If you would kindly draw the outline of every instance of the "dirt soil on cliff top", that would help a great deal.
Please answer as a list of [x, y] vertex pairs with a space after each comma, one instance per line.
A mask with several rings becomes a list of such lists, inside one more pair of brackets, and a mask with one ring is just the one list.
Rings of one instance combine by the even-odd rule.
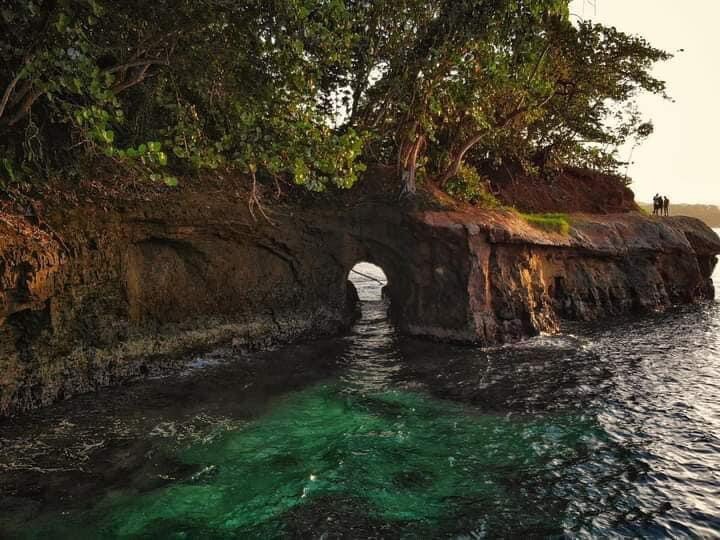
[[514, 207], [522, 212], [533, 213], [571, 213], [604, 214], [621, 213], [639, 210], [634, 199], [634, 194], [621, 177], [584, 169], [569, 167], [552, 178], [534, 177], [507, 169], [488, 174], [493, 193], [503, 204]]
[[[126, 207], [162, 207], [172, 200], [181, 204], [208, 206], [232, 200], [245, 205], [250, 201], [249, 183], [238, 174], [206, 174], [182, 179], [179, 187], [175, 188], [147, 181], [118, 178], [97, 178], [79, 182], [58, 179], [36, 186], [27, 192], [8, 196], [6, 191], [0, 199], [0, 225], [26, 236], [37, 234], [36, 225], [43, 225], [44, 217], [54, 213], [56, 219], [74, 209], [83, 208], [92, 212], [106, 212]], [[489, 187], [503, 205], [528, 213], [555, 213], [611, 214], [637, 211], [634, 195], [621, 178], [585, 170], [570, 168], [551, 179], [532, 177], [507, 170], [485, 175], [490, 178]], [[278, 197], [275, 186], [263, 186], [259, 199], [270, 214], [285, 207], [340, 209], [361, 204], [398, 201], [399, 187], [392, 167], [373, 167], [352, 190], [331, 190], [318, 194], [287, 184], [279, 186], [283, 193]], [[417, 199], [398, 204], [407, 210], [468, 210], [474, 213], [483, 210], [455, 200], [434, 186], [419, 186]], [[263, 220], [262, 213], [254, 206], [256, 217]]]

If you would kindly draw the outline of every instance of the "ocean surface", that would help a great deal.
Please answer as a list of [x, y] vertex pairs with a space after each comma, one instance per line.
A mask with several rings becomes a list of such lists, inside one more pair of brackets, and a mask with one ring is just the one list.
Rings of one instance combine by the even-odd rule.
[[639, 319], [629, 318], [593, 326], [567, 325], [562, 335], [538, 337], [527, 342], [485, 350], [419, 341], [395, 334], [379, 291], [384, 277], [378, 268], [363, 264], [358, 270], [373, 279], [351, 273], [361, 295], [363, 316], [348, 335], [261, 353], [222, 350], [195, 359], [184, 372], [66, 401], [19, 418], [0, 421], [0, 538], [75, 539], [119, 538], [202, 539], [249, 538], [447, 538], [470, 539], [505, 537], [720, 537], [720, 302], [712, 302]]

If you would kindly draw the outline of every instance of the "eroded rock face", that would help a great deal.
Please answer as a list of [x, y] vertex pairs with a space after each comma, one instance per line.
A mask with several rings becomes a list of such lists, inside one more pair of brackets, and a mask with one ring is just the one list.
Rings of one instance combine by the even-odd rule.
[[177, 194], [157, 205], [129, 204], [103, 212], [85, 208], [49, 216], [47, 223], [5, 221], [0, 239], [0, 414], [10, 414], [186, 362], [192, 353], [225, 344], [243, 347], [260, 347], [343, 332], [356, 316], [357, 295], [347, 280], [349, 270], [360, 260], [380, 265], [388, 277], [392, 312], [400, 332], [436, 339], [479, 344], [493, 344], [560, 329], [560, 318], [591, 320], [623, 313], [661, 309], [714, 296], [710, 277], [720, 250], [720, 239], [699, 221], [683, 218], [659, 220], [634, 214], [574, 218], [571, 234], [562, 236], [535, 230], [510, 212], [410, 212], [391, 204], [375, 203], [340, 209], [287, 207], [274, 214], [272, 223], [252, 220], [245, 203], [221, 197], [189, 198]]

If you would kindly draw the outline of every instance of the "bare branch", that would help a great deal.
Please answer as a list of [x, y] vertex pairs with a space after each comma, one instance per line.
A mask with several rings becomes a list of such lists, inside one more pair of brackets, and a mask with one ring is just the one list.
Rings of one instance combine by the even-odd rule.
[[8, 106], [13, 107], [18, 104], [21, 100], [25, 98], [32, 88], [33, 82], [32, 80], [25, 80], [18, 90], [15, 91], [8, 103]]
[[32, 87], [32, 81], [29, 80], [25, 82], [21, 88], [20, 92], [15, 95], [11, 101], [10, 98], [23, 75], [24, 68], [30, 63], [32, 57], [28, 52], [23, 59], [22, 64], [17, 73], [6, 89], [0, 102], [0, 118], [2, 117], [9, 102], [11, 106], [20, 101]]
[[8, 126], [13, 126], [27, 115], [30, 111], [34, 103], [44, 94], [44, 90], [35, 90], [26, 97], [21, 106], [18, 110], [7, 122]]
[[168, 66], [169, 64], [168, 60], [150, 59], [145, 59], [118, 65], [107, 69], [104, 71], [111, 74], [120, 71], [124, 71], [131, 68], [136, 67], [155, 65], [161, 65]]
[[543, 51], [537, 61], [535, 65], [532, 73], [527, 82], [532, 82], [537, 74], [542, 63], [545, 57], [549, 51], [552, 46], [549, 42]]
[[7, 87], [0, 102], [0, 119], [3, 115], [10, 96], [14, 90], [22, 75], [22, 70], [19, 70], [17, 74], [10, 83]]
[[127, 89], [140, 83], [144, 80], [149, 69], [151, 65], [149, 62], [143, 65], [142, 69], [138, 70], [134, 77], [127, 81], [121, 81], [113, 86], [111, 90], [114, 94], [118, 94]]

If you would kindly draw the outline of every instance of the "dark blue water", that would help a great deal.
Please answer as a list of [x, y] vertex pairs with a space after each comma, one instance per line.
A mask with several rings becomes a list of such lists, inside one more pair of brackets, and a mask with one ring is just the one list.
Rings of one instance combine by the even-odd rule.
[[387, 319], [377, 282], [357, 276], [364, 316], [348, 336], [259, 353], [224, 350], [196, 359], [185, 373], [85, 396], [0, 424], [0, 538], [483, 538], [506, 537], [720, 537], [720, 302], [688, 307], [641, 319], [626, 319], [591, 327], [571, 326], [561, 336], [543, 336], [521, 344], [485, 350], [424, 342], [397, 336]]

